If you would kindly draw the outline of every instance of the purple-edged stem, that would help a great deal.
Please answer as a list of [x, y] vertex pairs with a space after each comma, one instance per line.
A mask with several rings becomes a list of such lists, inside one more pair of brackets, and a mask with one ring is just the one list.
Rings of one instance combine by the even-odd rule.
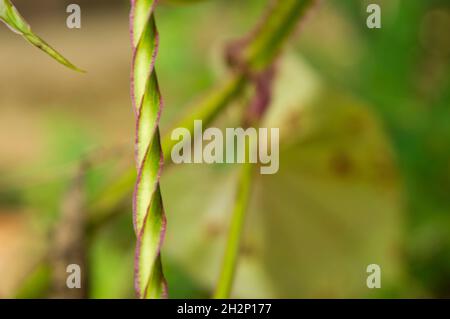
[[130, 29], [133, 52], [131, 82], [131, 96], [136, 118], [136, 128], [135, 151], [137, 174], [133, 202], [133, 222], [137, 239], [135, 259], [135, 287], [138, 298], [167, 298], [167, 288], [162, 269], [160, 252], [165, 233], [166, 221], [159, 184], [163, 163], [163, 157], [160, 140], [159, 123], [163, 105], [155, 69], [155, 62], [158, 50], [158, 33], [155, 22], [154, 13], [157, 0], [131, 0]]

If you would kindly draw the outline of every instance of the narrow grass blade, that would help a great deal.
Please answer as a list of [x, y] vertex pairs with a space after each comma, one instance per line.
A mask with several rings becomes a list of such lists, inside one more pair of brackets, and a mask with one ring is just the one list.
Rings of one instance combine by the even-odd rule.
[[73, 64], [58, 52], [54, 49], [42, 39], [33, 33], [30, 26], [20, 14], [11, 2], [10, 0], [0, 0], [0, 21], [4, 22], [12, 31], [22, 36], [29, 42], [36, 47], [40, 49], [49, 55], [53, 58], [60, 63], [73, 70], [80, 72], [85, 72]]

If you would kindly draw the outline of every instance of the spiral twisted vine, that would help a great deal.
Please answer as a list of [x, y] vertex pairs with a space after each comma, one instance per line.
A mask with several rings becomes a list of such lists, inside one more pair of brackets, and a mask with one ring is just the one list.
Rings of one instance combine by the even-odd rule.
[[166, 223], [159, 183], [163, 162], [163, 158], [160, 141], [159, 124], [162, 106], [162, 101], [155, 69], [155, 61], [158, 49], [158, 31], [155, 23], [154, 12], [157, 0], [131, 0], [131, 7], [130, 22], [133, 53], [131, 84], [132, 100], [136, 117], [136, 154], [137, 178], [134, 195], [133, 206], [133, 220], [137, 239], [135, 261], [135, 288], [139, 298], [167, 298], [167, 291], [161, 263], [160, 250], [164, 236]]

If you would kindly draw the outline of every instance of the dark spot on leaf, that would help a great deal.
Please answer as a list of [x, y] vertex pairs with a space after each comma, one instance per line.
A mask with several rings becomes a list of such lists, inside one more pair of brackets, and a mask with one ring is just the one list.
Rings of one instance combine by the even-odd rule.
[[330, 162], [332, 171], [337, 175], [340, 176], [346, 176], [350, 174], [352, 170], [353, 166], [352, 162], [348, 155], [344, 153], [335, 153], [337, 154], [333, 155]]

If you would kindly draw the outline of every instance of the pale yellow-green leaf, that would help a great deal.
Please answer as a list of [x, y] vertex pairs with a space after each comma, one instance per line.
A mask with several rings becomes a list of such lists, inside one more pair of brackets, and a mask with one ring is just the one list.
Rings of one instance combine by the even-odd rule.
[[[243, 240], [243, 247], [232, 296], [242, 298], [301, 297], [372, 297], [376, 293], [388, 295], [396, 289], [396, 284], [404, 280], [400, 255], [402, 220], [401, 186], [388, 140], [375, 116], [363, 104], [340, 93], [325, 92], [320, 77], [297, 58], [292, 56], [280, 64], [273, 108], [266, 122], [280, 127], [284, 145], [280, 154], [280, 172], [270, 176], [257, 175]], [[233, 205], [237, 170], [233, 167], [201, 165], [174, 167], [163, 178], [167, 210], [171, 212], [171, 223], [168, 229], [165, 253], [182, 265], [192, 277], [212, 292], [217, 281], [224, 249], [228, 223]], [[366, 287], [366, 266], [372, 263], [380, 264], [383, 272], [383, 288], [375, 292]]]

